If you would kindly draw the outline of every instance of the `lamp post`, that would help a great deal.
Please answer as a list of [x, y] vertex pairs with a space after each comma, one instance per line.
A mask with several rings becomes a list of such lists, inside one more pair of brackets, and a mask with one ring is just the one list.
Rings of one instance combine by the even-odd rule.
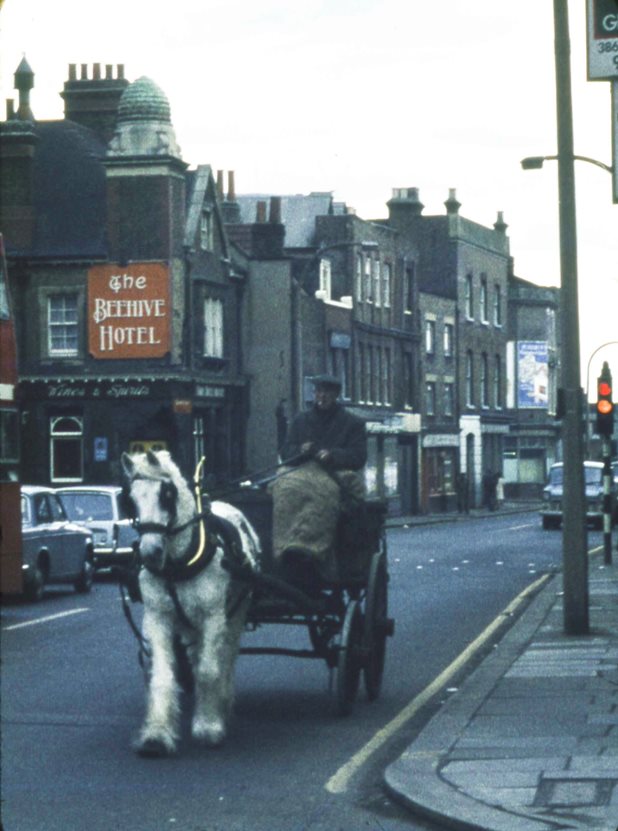
[[560, 406], [562, 423], [564, 470], [563, 505], [563, 580], [564, 598], [563, 615], [564, 629], [567, 634], [589, 634], [588, 571], [583, 461], [582, 402], [578, 308], [577, 252], [574, 165], [576, 159], [594, 164], [611, 172], [607, 165], [584, 156], [575, 156], [573, 149], [573, 131], [568, 10], [567, 0], [554, 0], [557, 137], [558, 152], [556, 156], [529, 157], [521, 161], [523, 169], [539, 169], [546, 160], [556, 160], [558, 165], [559, 227], [560, 244], [562, 384]]
[[578, 306], [576, 218], [569, 30], [567, 0], [554, 0], [555, 51], [560, 245], [563, 419], [564, 486], [563, 499], [563, 586], [564, 594], [563, 622], [566, 634], [587, 634], [589, 630], [588, 575], [583, 466], [582, 407]]

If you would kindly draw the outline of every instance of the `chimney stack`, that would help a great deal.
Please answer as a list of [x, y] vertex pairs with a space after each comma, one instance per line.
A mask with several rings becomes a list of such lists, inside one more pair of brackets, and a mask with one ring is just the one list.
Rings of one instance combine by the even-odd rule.
[[77, 76], [77, 64], [69, 64], [68, 77], [61, 94], [65, 103], [65, 119], [81, 124], [97, 133], [106, 145], [113, 137], [119, 101], [122, 94], [128, 85], [128, 81], [124, 77], [124, 65], [117, 65], [117, 78], [113, 78], [113, 65], [109, 64], [105, 65], [105, 74], [103, 78], [101, 63], [94, 63], [92, 70], [92, 78], [89, 77], [87, 64], [81, 64], [79, 80]]

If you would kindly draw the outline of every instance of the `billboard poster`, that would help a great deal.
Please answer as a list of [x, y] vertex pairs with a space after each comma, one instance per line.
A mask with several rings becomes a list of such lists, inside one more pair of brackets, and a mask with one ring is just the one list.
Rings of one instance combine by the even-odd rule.
[[587, 0], [587, 34], [588, 80], [607, 80], [618, 77], [618, 0]]
[[547, 409], [549, 402], [548, 388], [549, 372], [549, 360], [548, 345], [546, 341], [519, 341], [517, 347], [518, 408], [534, 408]]
[[162, 263], [132, 263], [123, 267], [113, 264], [98, 265], [91, 268], [88, 275], [88, 334], [90, 355], [100, 359], [134, 359], [163, 357], [170, 349], [171, 317], [169, 275], [168, 266]]

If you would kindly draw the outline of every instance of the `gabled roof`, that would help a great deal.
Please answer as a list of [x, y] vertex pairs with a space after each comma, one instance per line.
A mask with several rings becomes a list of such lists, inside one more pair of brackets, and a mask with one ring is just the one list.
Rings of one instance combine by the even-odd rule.
[[185, 173], [186, 181], [186, 195], [187, 193], [184, 245], [189, 248], [194, 245], [200, 226], [200, 218], [206, 201], [214, 210], [225, 256], [228, 257], [227, 240], [219, 204], [216, 194], [216, 190], [211, 165], [198, 165], [197, 169]]
[[[285, 239], [284, 244], [286, 248], [301, 248], [312, 247], [315, 243], [315, 216], [330, 215], [335, 212], [334, 206], [340, 207], [338, 203], [334, 203], [332, 193], [328, 192], [315, 192], [308, 195], [299, 194], [281, 196], [281, 218], [285, 228]], [[257, 202], [270, 202], [271, 194], [250, 194], [237, 196], [236, 200], [240, 206], [241, 220], [242, 224], [253, 224], [256, 220]]]

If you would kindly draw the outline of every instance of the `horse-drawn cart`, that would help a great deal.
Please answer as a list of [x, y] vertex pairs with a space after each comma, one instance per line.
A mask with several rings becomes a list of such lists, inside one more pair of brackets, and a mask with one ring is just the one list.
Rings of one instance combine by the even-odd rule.
[[[269, 654], [323, 659], [335, 676], [337, 708], [342, 715], [351, 712], [362, 673], [369, 700], [377, 699], [381, 689], [387, 637], [394, 633], [394, 621], [388, 617], [388, 564], [384, 529], [385, 505], [377, 500], [364, 500], [341, 514], [335, 548], [335, 567], [329, 578], [308, 584], [295, 572], [281, 570], [273, 555], [273, 509], [270, 493], [256, 486], [225, 492], [225, 503], [202, 493], [200, 478], [201, 462], [195, 473], [193, 493], [169, 454], [148, 452], [130, 457], [123, 453], [122, 464], [127, 480], [124, 497], [128, 511], [132, 512], [140, 539], [134, 566], [118, 573], [124, 612], [139, 642], [139, 655], [148, 682], [147, 711], [136, 749], [143, 756], [169, 755], [177, 750], [179, 731], [178, 684], [194, 687], [192, 737], [213, 745], [224, 740], [233, 686], [234, 659], [238, 651], [247, 654]], [[308, 638], [306, 649], [243, 645], [242, 634], [266, 624], [306, 627]], [[145, 602], [142, 629], [134, 623], [128, 599]]]
[[290, 649], [279, 646], [241, 646], [241, 654], [264, 654], [323, 659], [334, 673], [338, 713], [345, 715], [351, 711], [358, 691], [361, 673], [369, 700], [375, 700], [380, 694], [385, 659], [386, 639], [394, 633], [394, 620], [388, 617], [388, 567], [384, 520], [387, 506], [380, 500], [366, 500], [341, 516], [336, 547], [336, 578], [321, 581], [318, 592], [305, 592], [302, 586], [281, 577], [273, 560], [272, 543], [272, 496], [262, 488], [248, 488], [226, 495], [226, 500], [241, 510], [256, 530], [262, 544], [260, 571], [256, 579], [246, 627], [249, 631], [266, 624], [306, 627], [309, 643], [306, 649]]

